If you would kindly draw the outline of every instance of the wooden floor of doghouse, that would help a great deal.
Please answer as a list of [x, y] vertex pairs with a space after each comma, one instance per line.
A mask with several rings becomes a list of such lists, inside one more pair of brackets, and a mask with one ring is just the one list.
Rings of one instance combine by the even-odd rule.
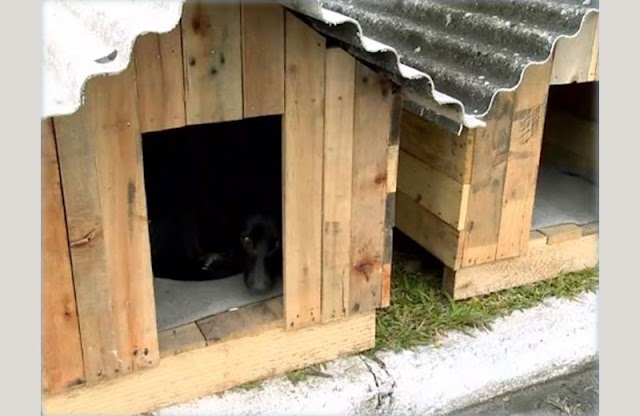
[[283, 302], [283, 297], [279, 296], [268, 300], [254, 303], [250, 305], [210, 316], [173, 328], [164, 330], [159, 332], [159, 345], [161, 357], [174, 355], [220, 342], [255, 334], [279, 327], [284, 327]]
[[599, 212], [598, 207], [598, 185], [582, 177], [573, 175], [550, 164], [544, 164], [540, 166], [536, 192], [532, 224], [533, 230], [564, 224], [571, 224], [582, 225], [598, 221]]

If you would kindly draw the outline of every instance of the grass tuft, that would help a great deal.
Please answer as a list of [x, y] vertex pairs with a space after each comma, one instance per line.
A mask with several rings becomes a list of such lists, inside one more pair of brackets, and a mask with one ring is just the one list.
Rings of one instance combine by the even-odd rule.
[[390, 308], [377, 312], [376, 327], [376, 350], [382, 349], [395, 351], [426, 344], [436, 344], [444, 333], [451, 330], [466, 332], [472, 329], [481, 328], [488, 329], [496, 318], [507, 315], [514, 311], [533, 307], [551, 296], [571, 299], [587, 291], [596, 291], [598, 284], [598, 268], [558, 276], [553, 279], [517, 288], [505, 290], [487, 295], [464, 300], [454, 301], [442, 291], [442, 276], [432, 271], [418, 271], [411, 264], [412, 260], [398, 253], [394, 254]]

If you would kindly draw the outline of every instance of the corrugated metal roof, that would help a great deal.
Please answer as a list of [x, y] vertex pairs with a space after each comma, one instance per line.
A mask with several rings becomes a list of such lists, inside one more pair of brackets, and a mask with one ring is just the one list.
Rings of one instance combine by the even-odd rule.
[[[277, 0], [298, 13], [320, 32], [339, 41], [351, 54], [372, 65], [404, 87], [407, 99], [404, 105], [421, 116], [454, 130], [460, 130], [461, 126], [476, 127], [483, 125], [481, 118], [488, 112], [497, 91], [516, 88], [527, 65], [548, 60], [554, 45], [561, 38], [577, 35], [586, 15], [599, 10], [599, 0]], [[44, 93], [43, 117], [74, 113], [79, 107], [82, 88], [87, 79], [95, 75], [121, 72], [127, 67], [135, 37], [148, 32], [164, 33], [174, 28], [181, 16], [183, 0], [78, 1], [74, 0], [46, 0], [43, 5], [44, 35], [43, 63]]]
[[134, 42], [137, 36], [150, 32], [164, 33], [169, 31], [177, 25], [181, 16], [183, 1], [169, 0], [92, 0], [88, 1], [70, 0], [44, 0], [43, 5], [43, 82], [44, 98], [42, 112], [42, 118], [53, 116], [71, 114], [79, 108], [81, 100], [81, 93], [85, 83], [89, 78], [101, 74], [112, 74], [124, 71], [129, 64]]
[[454, 130], [459, 130], [462, 124], [472, 128], [483, 124], [480, 119], [488, 112], [498, 90], [512, 90], [518, 86], [527, 65], [548, 60], [555, 44], [561, 37], [576, 37], [588, 13], [599, 12], [599, 0], [312, 0], [286, 0], [282, 2], [310, 18], [309, 22], [319, 31], [338, 40], [355, 56], [383, 70], [392, 79], [403, 86], [406, 94], [405, 106], [417, 114]]

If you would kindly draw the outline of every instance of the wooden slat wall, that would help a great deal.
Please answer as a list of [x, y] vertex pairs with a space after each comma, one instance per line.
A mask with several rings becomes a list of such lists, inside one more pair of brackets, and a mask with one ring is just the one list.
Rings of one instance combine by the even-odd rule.
[[213, 123], [241, 119], [243, 115], [241, 32], [241, 8], [239, 3], [229, 2], [202, 2], [186, 2], [183, 9], [182, 26], [184, 68], [185, 72], [186, 116], [188, 124]]
[[487, 127], [471, 131], [465, 131], [465, 134], [474, 134], [473, 159], [471, 167], [471, 186], [463, 242], [462, 262], [458, 266], [465, 267], [495, 261], [496, 256], [502, 211], [502, 199], [510, 138], [513, 101], [513, 94], [501, 92], [497, 95], [487, 120]]
[[55, 139], [51, 119], [46, 119], [42, 124], [42, 257], [42, 354], [43, 388], [45, 392], [54, 393], [63, 390], [70, 385], [79, 384], [84, 381], [84, 372], [79, 327], [67, 234]]
[[137, 39], [134, 49], [138, 98], [140, 125], [142, 133], [182, 127], [186, 125], [184, 86], [181, 28], [179, 23], [176, 28], [166, 34], [149, 33]]
[[569, 84], [573, 82], [585, 82], [598, 80], [598, 36], [599, 16], [595, 14], [591, 14], [585, 21], [581, 30], [575, 38], [564, 38], [559, 40], [554, 50], [550, 81], [553, 84]]
[[279, 114], [284, 112], [284, 9], [281, 5], [267, 3], [249, 4], [244, 3], [242, 7], [242, 50], [243, 62], [242, 66], [243, 82], [244, 118], [250, 117]]
[[500, 224], [500, 230], [496, 255], [496, 259], [502, 259], [517, 256], [526, 252], [530, 235], [543, 133], [544, 129], [551, 63], [549, 61], [542, 65], [530, 66], [526, 71], [522, 82], [515, 94], [510, 139], [510, 145], [505, 176]]
[[322, 207], [325, 75], [325, 39], [290, 13], [286, 11], [285, 26], [285, 60], [285, 111], [283, 123], [283, 212], [284, 298], [286, 328], [295, 329], [319, 322], [321, 318], [322, 256]]
[[380, 306], [382, 298], [383, 270], [385, 239], [385, 218], [387, 195], [388, 171], [388, 149], [393, 127], [392, 118], [395, 101], [397, 97], [391, 82], [383, 78], [359, 62], [356, 67], [356, 76], [354, 110], [354, 130], [351, 221], [351, 270], [349, 294], [351, 313], [372, 310]]
[[351, 218], [352, 184], [349, 179], [352, 173], [353, 150], [355, 59], [340, 48], [329, 48], [326, 53], [325, 117], [324, 146], [323, 232], [322, 251], [322, 320], [326, 321], [344, 316], [348, 313], [350, 268]]
[[116, 76], [98, 77], [91, 80], [86, 87], [84, 105], [73, 115], [54, 119], [66, 211], [83, 353], [86, 380], [89, 382], [157, 365], [159, 358], [155, 310], [150, 260], [142, 161], [141, 141], [137, 107], [135, 64], [131, 64], [127, 70]]

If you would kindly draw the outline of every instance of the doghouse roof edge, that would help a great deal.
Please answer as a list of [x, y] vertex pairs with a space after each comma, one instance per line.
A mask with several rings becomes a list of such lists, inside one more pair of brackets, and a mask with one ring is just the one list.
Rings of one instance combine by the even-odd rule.
[[[498, 91], [517, 89], [527, 66], [549, 60], [558, 39], [577, 36], [587, 16], [592, 13], [599, 13], [599, 0], [320, 0], [276, 0], [309, 22], [314, 28], [325, 35], [338, 40], [349, 53], [366, 62], [404, 88], [406, 108], [422, 117], [458, 133], [463, 126], [474, 128], [484, 125], [482, 117], [487, 114]], [[178, 25], [184, 0], [75, 1], [63, 0], [48, 0], [43, 3], [44, 45], [42, 53], [44, 94], [42, 118], [70, 114], [80, 108], [84, 83], [95, 75], [121, 73], [128, 66], [135, 38], [146, 33], [166, 33]]]

